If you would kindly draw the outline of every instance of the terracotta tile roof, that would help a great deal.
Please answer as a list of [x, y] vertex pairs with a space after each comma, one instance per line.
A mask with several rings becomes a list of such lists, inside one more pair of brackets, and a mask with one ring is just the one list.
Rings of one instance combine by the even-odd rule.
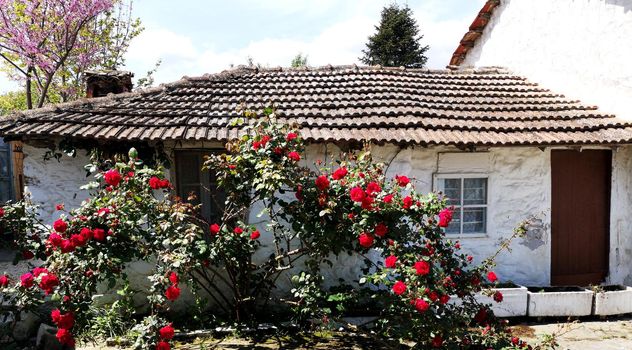
[[459, 66], [464, 60], [468, 52], [475, 44], [475, 43], [482, 34], [494, 11], [500, 4], [500, 0], [488, 0], [484, 5], [470, 26], [468, 32], [467, 31], [453, 54], [449, 64], [451, 66]]
[[363, 141], [429, 145], [447, 144], [460, 146], [485, 145], [615, 144], [632, 142], [632, 124], [600, 112], [595, 108], [570, 100], [499, 68], [468, 70], [432, 70], [351, 66], [331, 67], [287, 69], [261, 69], [243, 68], [195, 78], [184, 78], [177, 82], [143, 91], [78, 101], [27, 112], [5, 121], [0, 134], [13, 138], [48, 137], [52, 136], [120, 140], [224, 140], [238, 136], [243, 130], [229, 125], [231, 119], [238, 116], [237, 107], [242, 104], [256, 109], [272, 101], [277, 105], [278, 121], [298, 124], [309, 141]]

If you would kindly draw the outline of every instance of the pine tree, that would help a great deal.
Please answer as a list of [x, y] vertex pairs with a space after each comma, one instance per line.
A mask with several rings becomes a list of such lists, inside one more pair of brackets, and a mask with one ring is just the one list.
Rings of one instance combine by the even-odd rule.
[[377, 32], [368, 38], [367, 49], [363, 51], [364, 56], [359, 59], [364, 63], [371, 65], [416, 67], [420, 68], [425, 65], [427, 58], [424, 54], [428, 50], [428, 46], [422, 46], [420, 42], [424, 35], [419, 35], [419, 28], [413, 16], [412, 10], [407, 6], [401, 8], [394, 3], [383, 8], [381, 15], [381, 20], [379, 25], [375, 27]]

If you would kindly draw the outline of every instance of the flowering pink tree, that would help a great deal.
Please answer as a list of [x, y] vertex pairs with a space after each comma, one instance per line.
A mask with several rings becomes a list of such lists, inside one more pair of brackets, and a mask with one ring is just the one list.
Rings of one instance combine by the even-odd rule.
[[[54, 87], [64, 101], [76, 95], [77, 75], [88, 69], [101, 66], [105, 62], [121, 63], [120, 54], [126, 50], [130, 40], [140, 32], [140, 23], [130, 17], [111, 16], [111, 11], [118, 9], [119, 14], [131, 13], [131, 7], [122, 6], [122, 0], [0, 0], [0, 56], [10, 68], [12, 78], [24, 82], [28, 108], [41, 107], [48, 100], [50, 89]], [[33, 83], [37, 93], [37, 101], [33, 101]]]

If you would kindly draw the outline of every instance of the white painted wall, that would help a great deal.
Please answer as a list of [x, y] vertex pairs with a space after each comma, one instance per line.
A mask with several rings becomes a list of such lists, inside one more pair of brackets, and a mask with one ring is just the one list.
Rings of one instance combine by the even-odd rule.
[[502, 0], [500, 7], [496, 9], [482, 36], [465, 58], [463, 66], [503, 66], [549, 88], [590, 105], [598, 105], [600, 109], [624, 119], [632, 120], [632, 2], [628, 0]]
[[[488, 232], [486, 236], [474, 238], [460, 238], [463, 247], [480, 261], [495, 252], [500, 240], [510, 236], [517, 223], [535, 214], [539, 219], [526, 238], [515, 241], [511, 251], [500, 255], [496, 271], [502, 280], [508, 280], [527, 285], [546, 285], [550, 281], [550, 149], [542, 150], [531, 147], [493, 148], [486, 152], [471, 153], [459, 151], [453, 148], [437, 147], [429, 148], [417, 147], [401, 149], [394, 145], [374, 146], [373, 154], [376, 161], [391, 162], [386, 175], [407, 174], [413, 178], [419, 192], [429, 192], [433, 190], [433, 176], [437, 173], [478, 173], [488, 178]], [[53, 204], [63, 202], [70, 208], [78, 205], [87, 195], [77, 188], [87, 181], [82, 166], [88, 163], [87, 157], [80, 156], [74, 159], [65, 158], [59, 163], [55, 160], [43, 161], [44, 150], [26, 145], [24, 151], [26, 156], [24, 162], [27, 185], [35, 201], [44, 205], [43, 212], [45, 220], [50, 221], [56, 218]], [[632, 146], [617, 148], [613, 155], [610, 273], [609, 283], [632, 283], [632, 218], [629, 214], [632, 210], [632, 174], [627, 169], [632, 168]], [[360, 261], [357, 257], [343, 256], [334, 268], [324, 272], [330, 284], [336, 284], [339, 278], [351, 281], [358, 278], [361, 272], [358, 266]], [[316, 144], [308, 146], [304, 164], [310, 164], [319, 159], [325, 161], [339, 154], [339, 149], [333, 145]], [[131, 266], [141, 275], [150, 273], [146, 265]], [[266, 218], [256, 218], [257, 208], [253, 208], [250, 219], [252, 223], [260, 222]], [[271, 236], [264, 234], [260, 240], [271, 249]], [[282, 278], [278, 281], [285, 288], [289, 288], [289, 280]], [[135, 280], [142, 285], [142, 275]], [[380, 255], [375, 252], [372, 257], [376, 258]]]

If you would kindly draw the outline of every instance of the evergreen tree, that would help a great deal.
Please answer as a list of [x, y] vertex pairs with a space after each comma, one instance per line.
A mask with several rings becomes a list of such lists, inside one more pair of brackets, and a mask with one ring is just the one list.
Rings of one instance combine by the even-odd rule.
[[367, 49], [363, 51], [364, 56], [359, 59], [364, 63], [371, 65], [417, 67], [419, 68], [425, 65], [427, 58], [424, 54], [428, 50], [428, 46], [422, 46], [420, 42], [424, 35], [419, 35], [419, 28], [413, 16], [413, 12], [408, 6], [400, 7], [394, 3], [383, 8], [381, 15], [381, 20], [379, 25], [375, 27], [377, 32], [368, 38]]

